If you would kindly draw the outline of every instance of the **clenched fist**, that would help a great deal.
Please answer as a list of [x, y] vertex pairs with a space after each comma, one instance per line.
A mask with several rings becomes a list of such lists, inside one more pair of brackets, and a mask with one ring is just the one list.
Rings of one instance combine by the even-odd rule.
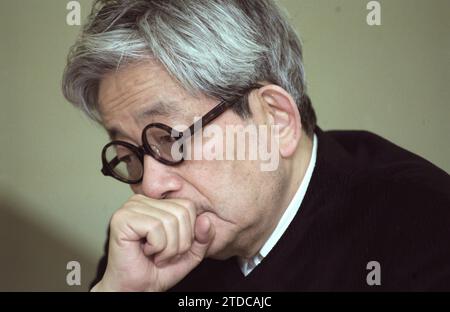
[[105, 273], [101, 281], [91, 291], [164, 291], [175, 285], [202, 261], [215, 235], [214, 227], [206, 215], [197, 216], [194, 205], [190, 201], [179, 199], [170, 199], [156, 200], [140, 195], [133, 195], [121, 208], [114, 213], [110, 223], [110, 233], [108, 263]]

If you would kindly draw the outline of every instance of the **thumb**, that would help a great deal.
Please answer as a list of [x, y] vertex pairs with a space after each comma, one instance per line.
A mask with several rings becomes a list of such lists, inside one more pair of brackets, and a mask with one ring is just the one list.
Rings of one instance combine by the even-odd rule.
[[190, 252], [194, 259], [198, 261], [198, 262], [202, 261], [205, 256], [208, 249], [213, 240], [215, 235], [215, 231], [214, 227], [209, 218], [205, 215], [201, 215], [196, 219], [195, 228], [195, 239], [191, 247]]
[[208, 250], [215, 237], [215, 229], [210, 219], [205, 215], [201, 215], [196, 218], [194, 233], [195, 231], [195, 238], [189, 251], [184, 254], [168, 267], [167, 276], [170, 276], [171, 282], [168, 284], [175, 284], [190, 272], [203, 261]]

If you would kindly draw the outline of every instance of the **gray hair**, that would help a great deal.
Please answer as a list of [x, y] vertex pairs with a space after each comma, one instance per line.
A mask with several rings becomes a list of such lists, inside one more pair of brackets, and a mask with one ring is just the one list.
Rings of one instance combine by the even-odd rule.
[[[276, 4], [271, 0], [96, 0], [86, 24], [79, 38], [70, 51], [62, 82], [63, 93], [67, 100], [83, 110], [94, 120], [100, 121], [97, 106], [99, 82], [105, 74], [115, 70], [122, 66], [148, 58], [156, 59], [183, 88], [193, 94], [201, 93], [218, 99], [235, 100], [240, 97], [245, 98], [245, 90], [256, 82], [266, 81], [279, 85], [291, 94], [299, 109], [303, 127], [308, 135], [312, 135], [316, 122], [315, 112], [307, 95], [302, 55], [302, 48], [300, 40]], [[243, 118], [250, 116], [248, 102], [244, 100], [239, 105], [235, 105], [233, 109]]]

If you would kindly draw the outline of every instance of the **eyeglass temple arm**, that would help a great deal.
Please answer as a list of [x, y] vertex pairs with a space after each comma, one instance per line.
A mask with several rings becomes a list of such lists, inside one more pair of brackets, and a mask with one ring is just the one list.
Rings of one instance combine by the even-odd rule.
[[[219, 104], [201, 118], [192, 124], [189, 128], [182, 132], [180, 138], [186, 136], [186, 138], [192, 135], [199, 129], [205, 126], [211, 122], [216, 118], [221, 115], [224, 111], [238, 102], [238, 100], [230, 102], [226, 101], [227, 100], [222, 100]], [[264, 85], [257, 83], [248, 88], [247, 92], [259, 88], [263, 87]]]
[[[118, 156], [114, 157], [107, 165], [108, 166], [112, 169], [113, 169], [122, 161], [120, 160], [119, 160]], [[109, 175], [108, 172], [104, 166], [101, 170], [101, 172], [105, 175]]]
[[223, 100], [218, 104], [218, 105], [211, 110], [201, 118], [193, 123], [187, 130], [183, 131], [183, 136], [186, 131], [188, 135], [192, 135], [199, 129], [200, 129], [208, 124], [223, 113], [226, 110], [236, 102], [230, 103]]

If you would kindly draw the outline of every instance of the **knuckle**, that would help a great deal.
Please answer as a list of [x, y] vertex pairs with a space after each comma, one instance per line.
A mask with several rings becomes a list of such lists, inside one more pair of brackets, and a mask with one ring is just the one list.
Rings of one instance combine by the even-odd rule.
[[150, 228], [150, 232], [162, 232], [164, 229], [163, 222], [160, 220], [158, 219], [151, 223]]
[[163, 219], [165, 220], [163, 221], [166, 226], [170, 228], [174, 227], [178, 228], [178, 218], [173, 215], [169, 215]]
[[116, 228], [117, 227], [122, 223], [123, 223], [123, 219], [125, 218], [125, 213], [124, 209], [118, 209], [118, 210], [114, 212], [112, 216], [110, 221], [110, 225], [112, 228]]
[[135, 201], [128, 201], [124, 203], [121, 209], [126, 210], [130, 210], [136, 208], [137, 204]]
[[190, 201], [186, 200], [182, 200], [186, 204], [176, 206], [174, 210], [177, 212], [177, 217], [185, 222], [188, 222], [188, 224], [194, 220], [191, 219], [195, 218], [196, 214], [196, 209], [194, 204]]
[[129, 201], [141, 201], [146, 198], [144, 197], [146, 196], [144, 196], [140, 194], [133, 194], [129, 199]]
[[157, 251], [163, 250], [167, 242], [167, 240], [163, 224], [160, 220], [153, 220], [153, 221], [149, 223], [149, 233], [147, 237], [147, 241], [151, 240], [151, 243]]
[[190, 240], [185, 240], [180, 244], [179, 251], [180, 253], [184, 253], [186, 252], [190, 249], [191, 245], [191, 244]]
[[181, 207], [178, 207], [174, 209], [174, 213], [175, 215], [180, 221], [184, 222], [188, 222], [190, 220], [189, 213], [187, 210]]
[[193, 202], [189, 200], [185, 199], [175, 199], [175, 202], [179, 205], [189, 210], [195, 210], [195, 207]]
[[195, 206], [193, 202], [191, 201], [186, 201], [184, 207], [190, 211], [195, 211]]

